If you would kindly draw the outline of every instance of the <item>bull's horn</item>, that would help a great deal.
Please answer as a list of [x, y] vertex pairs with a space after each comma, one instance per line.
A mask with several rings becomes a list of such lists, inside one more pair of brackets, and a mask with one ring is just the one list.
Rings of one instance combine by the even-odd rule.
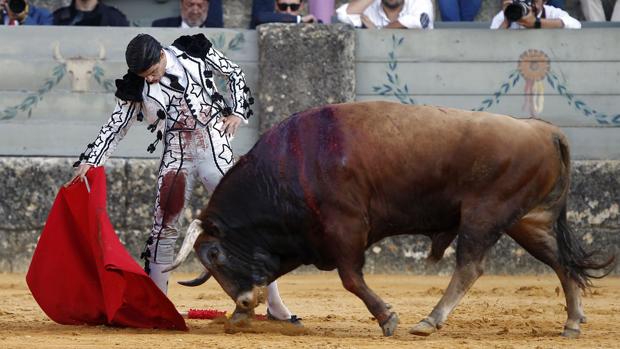
[[192, 287], [201, 285], [207, 281], [211, 276], [211, 275], [206, 268], [200, 276], [192, 280], [184, 281], [178, 281], [178, 283], [184, 286], [188, 286]]
[[202, 222], [198, 219], [194, 219], [188, 228], [185, 238], [181, 247], [177, 255], [175, 260], [172, 265], [162, 271], [162, 273], [168, 272], [172, 270], [177, 268], [188, 256], [192, 249], [194, 244], [198, 237], [202, 232], [201, 226]]

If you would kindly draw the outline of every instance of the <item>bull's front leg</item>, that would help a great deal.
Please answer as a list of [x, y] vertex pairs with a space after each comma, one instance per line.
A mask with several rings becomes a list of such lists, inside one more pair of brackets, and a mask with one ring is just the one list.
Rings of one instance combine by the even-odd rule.
[[386, 303], [367, 286], [364, 280], [361, 268], [357, 269], [345, 266], [340, 266], [338, 269], [339, 275], [345, 288], [360, 298], [365, 304], [369, 310], [377, 320], [383, 332], [384, 337], [393, 335], [398, 325], [399, 321], [397, 314], [390, 311]]
[[367, 220], [363, 219], [368, 214], [357, 212], [355, 207], [348, 210], [342, 211], [343, 204], [334, 207], [325, 206], [321, 209], [323, 221], [325, 228], [325, 236], [329, 236], [330, 243], [327, 247], [329, 255], [333, 258], [343, 285], [346, 289], [360, 298], [379, 323], [385, 336], [390, 336], [394, 334], [399, 322], [397, 314], [390, 311], [386, 303], [373, 292], [366, 284], [364, 280], [362, 270], [365, 260], [364, 252], [368, 239], [369, 226]]

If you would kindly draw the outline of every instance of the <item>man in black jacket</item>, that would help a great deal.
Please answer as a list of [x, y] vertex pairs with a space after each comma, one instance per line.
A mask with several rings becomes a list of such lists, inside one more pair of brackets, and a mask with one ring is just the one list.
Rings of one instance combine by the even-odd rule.
[[252, 6], [252, 19], [250, 28], [253, 29], [258, 25], [265, 23], [271, 23], [275, 22], [286, 23], [314, 23], [318, 20], [311, 14], [303, 16], [301, 15], [304, 5], [304, 0], [254, 0]]
[[201, 27], [223, 27], [223, 19], [222, 4], [221, 0], [180, 0], [181, 16], [163, 18], [153, 21], [152, 26], [155, 27], [178, 27], [182, 28]]
[[54, 21], [54, 25], [66, 25], [89, 26], [129, 26], [129, 23], [125, 15], [117, 9], [113, 7], [105, 5], [98, 0], [73, 0], [69, 6], [60, 8], [53, 13]]

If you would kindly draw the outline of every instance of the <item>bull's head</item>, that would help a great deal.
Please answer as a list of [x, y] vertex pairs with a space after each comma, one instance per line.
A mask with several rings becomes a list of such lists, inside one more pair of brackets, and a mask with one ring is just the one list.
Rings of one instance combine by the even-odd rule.
[[275, 278], [276, 271], [279, 266], [279, 261], [264, 251], [252, 247], [252, 252], [248, 254], [248, 249], [243, 249], [243, 242], [228, 238], [218, 229], [216, 225], [209, 221], [202, 222], [195, 219], [190, 225], [182, 246], [172, 266], [163, 272], [175, 269], [189, 256], [192, 245], [199, 259], [206, 269], [198, 278], [180, 283], [187, 286], [196, 286], [205, 282], [212, 276], [217, 280], [224, 290], [235, 302], [237, 306], [237, 311], [251, 311], [260, 303], [264, 301], [265, 295], [265, 286]]
[[66, 65], [66, 69], [72, 77], [72, 91], [81, 92], [88, 91], [90, 78], [92, 77], [95, 64], [99, 61], [105, 59], [105, 47], [100, 43], [98, 57], [94, 58], [88, 58], [80, 56], [68, 58], [64, 58], [60, 51], [60, 48], [58, 42], [55, 43], [53, 51], [54, 58], [59, 62]]

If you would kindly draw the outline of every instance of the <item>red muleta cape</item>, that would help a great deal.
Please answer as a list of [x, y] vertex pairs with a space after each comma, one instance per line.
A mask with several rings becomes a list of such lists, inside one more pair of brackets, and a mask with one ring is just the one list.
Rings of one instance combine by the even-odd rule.
[[87, 172], [90, 194], [85, 183], [78, 182], [66, 188], [60, 188], [34, 253], [26, 278], [31, 293], [44, 312], [57, 323], [71, 325], [106, 325], [126, 327], [188, 330], [183, 318], [176, 310], [173, 304], [157, 287], [123, 247], [112, 226], [106, 212], [106, 179], [103, 167], [96, 167]]

